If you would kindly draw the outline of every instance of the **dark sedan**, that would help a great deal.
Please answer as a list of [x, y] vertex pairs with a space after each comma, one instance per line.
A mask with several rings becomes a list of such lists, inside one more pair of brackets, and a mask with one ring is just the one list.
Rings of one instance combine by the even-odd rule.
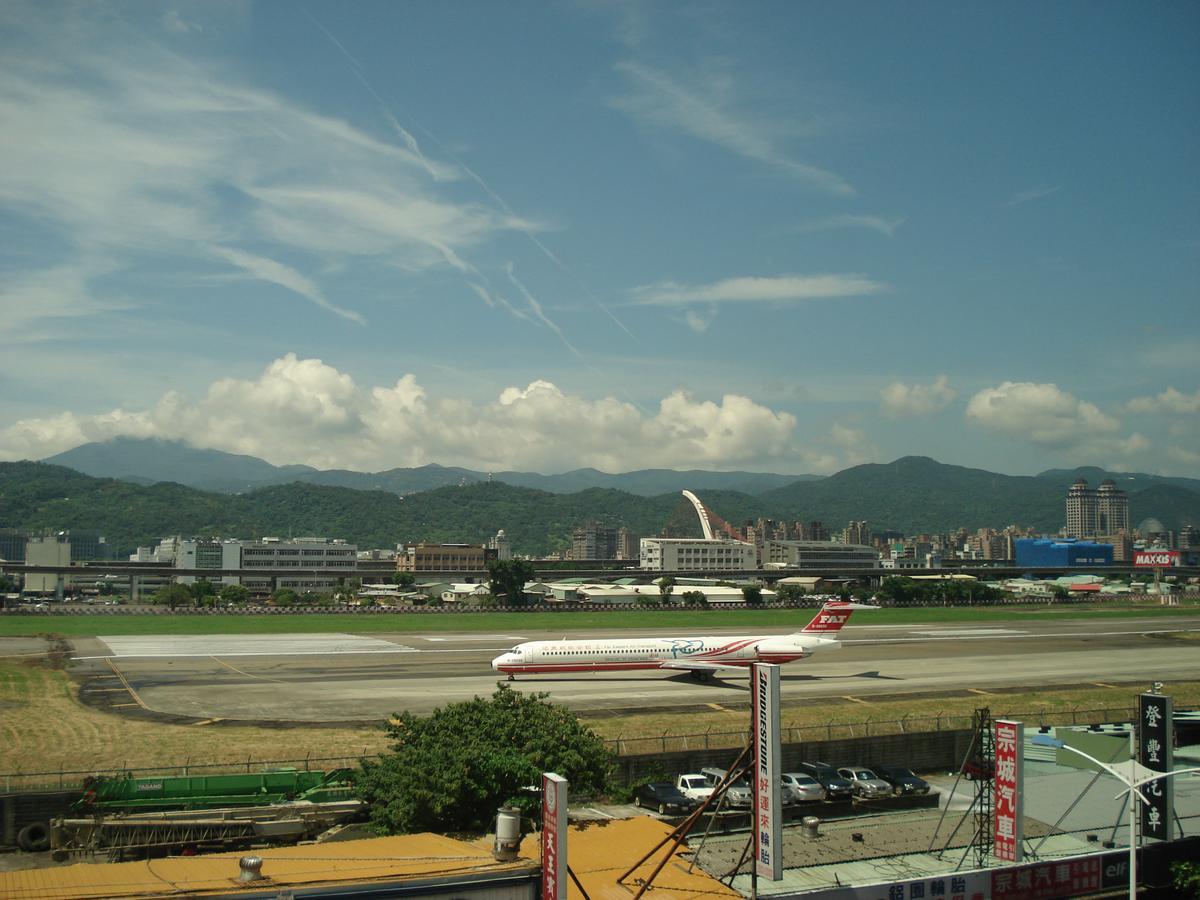
[[664, 782], [660, 783], [649, 783], [641, 785], [635, 789], [633, 798], [635, 806], [653, 809], [664, 815], [689, 813], [699, 805], [698, 801], [688, 798], [677, 789], [673, 784]]
[[929, 783], [915, 774], [909, 768], [897, 766], [874, 766], [873, 770], [881, 779], [891, 784], [896, 794], [928, 794], [931, 788]]
[[834, 767], [826, 763], [817, 762], [815, 763], [802, 763], [798, 765], [797, 770], [812, 777], [818, 781], [825, 790], [827, 799], [832, 800], [846, 800], [851, 798], [853, 794], [853, 787], [852, 783], [840, 775]]

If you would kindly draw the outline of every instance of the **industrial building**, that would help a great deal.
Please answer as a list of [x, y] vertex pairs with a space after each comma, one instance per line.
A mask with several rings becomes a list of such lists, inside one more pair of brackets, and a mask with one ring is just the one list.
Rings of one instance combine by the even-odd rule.
[[419, 543], [414, 545], [398, 545], [397, 550], [397, 572], [485, 572], [488, 563], [498, 559], [498, 548], [477, 545], [456, 543], [436, 544]]
[[789, 568], [831, 570], [858, 569], [875, 569], [880, 567], [878, 552], [871, 546], [823, 541], [802, 541], [770, 540], [762, 544], [762, 566], [779, 566]]
[[1077, 566], [1111, 565], [1113, 561], [1113, 545], [1088, 541], [1065, 539], [1034, 539], [1024, 538], [1015, 540], [1016, 565], [1020, 567], [1041, 568], [1059, 568]]

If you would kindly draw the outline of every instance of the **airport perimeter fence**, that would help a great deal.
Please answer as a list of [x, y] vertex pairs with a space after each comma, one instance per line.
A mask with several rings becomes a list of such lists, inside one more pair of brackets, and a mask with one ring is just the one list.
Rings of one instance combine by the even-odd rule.
[[[363, 759], [379, 759], [378, 754], [370, 754], [365, 750], [357, 755], [264, 760], [251, 758], [199, 764], [188, 761], [180, 765], [163, 765], [131, 768], [124, 763], [109, 768], [69, 771], [22, 773], [0, 773], [0, 793], [81, 788], [85, 778], [98, 776], [117, 777], [165, 777], [218, 775], [257, 772], [283, 768], [327, 771], [339, 768], [356, 768]], [[781, 740], [786, 744], [869, 738], [885, 735], [931, 733], [966, 730], [972, 727], [971, 715], [938, 715], [886, 720], [872, 720], [787, 727], [781, 729]], [[623, 737], [604, 740], [606, 745], [617, 757], [640, 756], [745, 746], [749, 730], [717, 731], [711, 729], [702, 733]], [[994, 715], [1023, 721], [1027, 727], [1108, 724], [1130, 722], [1137, 711], [1131, 706], [1032, 712], [1003, 712]]]

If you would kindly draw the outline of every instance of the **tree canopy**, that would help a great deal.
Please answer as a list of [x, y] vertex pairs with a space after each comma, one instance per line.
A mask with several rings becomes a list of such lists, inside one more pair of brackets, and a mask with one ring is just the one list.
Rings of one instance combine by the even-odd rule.
[[524, 587], [526, 583], [534, 580], [536, 576], [533, 566], [527, 560], [494, 560], [487, 565], [491, 593], [510, 605], [522, 605], [525, 601]]
[[545, 693], [522, 694], [503, 684], [489, 699], [478, 698], [440, 708], [423, 718], [406, 711], [395, 715], [387, 727], [394, 749], [377, 762], [364, 760], [355, 782], [358, 793], [369, 806], [371, 826], [381, 834], [439, 831], [486, 832], [499, 806], [515, 806], [531, 813], [538, 802], [525, 788], [540, 783], [540, 773], [551, 770], [569, 779], [572, 795], [591, 795], [605, 788], [612, 759], [601, 739], [564, 707], [547, 702]]

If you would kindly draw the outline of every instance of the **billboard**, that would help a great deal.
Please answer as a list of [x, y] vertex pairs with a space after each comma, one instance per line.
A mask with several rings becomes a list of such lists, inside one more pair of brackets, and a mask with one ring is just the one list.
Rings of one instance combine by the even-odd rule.
[[542, 864], [541, 900], [567, 900], [567, 856], [566, 833], [568, 817], [568, 781], [555, 773], [543, 773], [542, 833], [541, 838]]
[[994, 748], [995, 770], [993, 802], [994, 825], [993, 836], [993, 853], [997, 859], [1008, 862], [1020, 862], [1022, 858], [1023, 816], [1023, 767], [1022, 760], [1024, 740], [1022, 723], [1005, 720], [996, 720], [994, 724]]
[[1180, 565], [1180, 552], [1175, 550], [1145, 550], [1134, 552], [1134, 565], [1138, 567], [1171, 567]]
[[[1153, 771], [1168, 772], [1173, 769], [1172, 726], [1172, 698], [1161, 694], [1145, 693], [1139, 697], [1138, 763]], [[1140, 805], [1140, 826], [1143, 837], [1170, 840], [1172, 836], [1173, 778], [1163, 778], [1144, 784], [1140, 789], [1145, 802]]]
[[779, 665], [756, 663], [752, 665], [752, 731], [754, 742], [754, 821], [755, 867], [759, 877], [774, 881], [782, 880], [782, 811], [780, 769], [779, 699], [780, 693], [780, 670]]

